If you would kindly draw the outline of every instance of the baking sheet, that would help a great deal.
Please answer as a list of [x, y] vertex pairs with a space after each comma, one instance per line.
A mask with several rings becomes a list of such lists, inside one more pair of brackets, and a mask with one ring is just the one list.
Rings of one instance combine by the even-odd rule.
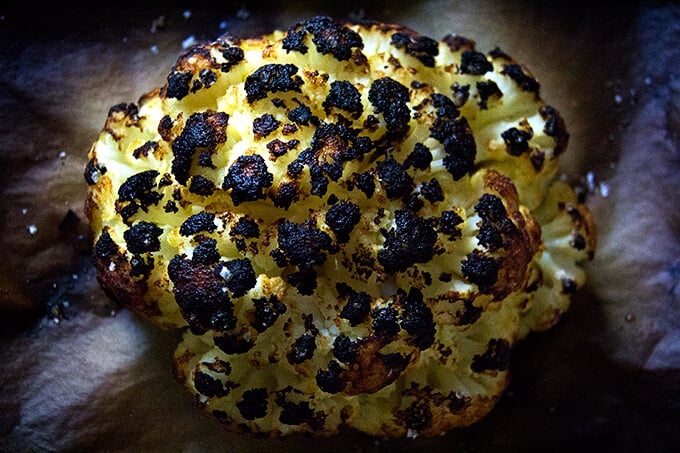
[[[219, 7], [152, 3], [132, 10], [110, 5], [72, 8], [62, 5], [29, 10], [10, 5], [0, 7], [0, 202], [0, 342], [0, 450], [5, 451], [215, 451], [297, 451], [316, 447], [329, 451], [424, 451], [435, 449], [471, 451], [547, 449], [558, 450], [580, 447], [673, 451], [680, 447], [676, 426], [680, 426], [680, 78], [680, 8], [672, 3], [595, 4], [559, 2], [446, 1], [345, 3], [295, 2], [277, 3], [220, 2]], [[103, 126], [109, 106], [136, 101], [141, 94], [163, 83], [171, 66], [187, 45], [228, 33], [245, 36], [263, 33], [318, 14], [401, 23], [437, 40], [451, 32], [473, 39], [482, 52], [498, 47], [528, 67], [539, 78], [542, 96], [561, 111], [572, 137], [563, 162], [564, 176], [586, 188], [599, 232], [599, 249], [589, 268], [589, 281], [562, 322], [548, 332], [534, 333], [513, 352], [511, 387], [491, 414], [480, 423], [435, 439], [386, 440], [355, 434], [319, 439], [302, 437], [273, 442], [224, 432], [221, 426], [192, 405], [191, 396], [171, 377], [171, 358], [179, 333], [162, 331], [117, 306], [99, 289], [89, 260], [90, 236], [83, 211], [85, 154]]]

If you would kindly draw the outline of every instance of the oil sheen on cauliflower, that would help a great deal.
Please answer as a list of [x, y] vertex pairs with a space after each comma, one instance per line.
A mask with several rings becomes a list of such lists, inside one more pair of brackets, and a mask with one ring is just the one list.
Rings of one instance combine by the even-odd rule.
[[539, 98], [539, 83], [529, 71], [499, 49], [481, 54], [472, 41], [452, 34], [437, 41], [400, 26], [378, 23], [339, 23], [327, 17], [316, 17], [260, 38], [240, 39], [229, 36], [194, 47], [178, 58], [164, 85], [131, 103], [112, 106], [102, 133], [91, 148], [84, 176], [89, 186], [86, 209], [95, 237], [93, 253], [99, 280], [109, 295], [164, 328], [182, 328], [186, 331], [173, 360], [176, 377], [195, 395], [196, 402], [230, 429], [275, 437], [299, 432], [329, 435], [349, 428], [380, 436], [432, 436], [477, 422], [489, 412], [506, 387], [512, 347], [531, 331], [550, 328], [568, 308], [571, 296], [586, 280], [581, 266], [595, 251], [595, 233], [588, 211], [569, 185], [556, 178], [559, 155], [567, 149], [568, 133], [558, 111]]

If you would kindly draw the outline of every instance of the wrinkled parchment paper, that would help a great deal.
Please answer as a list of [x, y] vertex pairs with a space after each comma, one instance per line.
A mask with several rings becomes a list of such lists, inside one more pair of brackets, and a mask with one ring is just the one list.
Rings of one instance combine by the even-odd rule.
[[[105, 5], [78, 8], [34, 6], [29, 11], [0, 6], [0, 304], [0, 451], [298, 451], [312, 448], [327, 451], [517, 451], [598, 447], [607, 451], [677, 451], [680, 447], [680, 145], [680, 10], [671, 3], [605, 3], [469, 1], [392, 2], [378, 0], [338, 5], [334, 2], [296, 1], [260, 6], [224, 1], [216, 8], [137, 4], [136, 9]], [[108, 108], [120, 102], [135, 102], [144, 92], [163, 84], [170, 67], [186, 46], [227, 33], [244, 36], [267, 32], [317, 14], [401, 23], [437, 40], [451, 32], [476, 40], [478, 50], [488, 51], [497, 46], [527, 66], [540, 80], [542, 97], [562, 112], [572, 137], [562, 164], [565, 177], [585, 188], [599, 231], [599, 249], [589, 268], [589, 283], [575, 298], [571, 310], [557, 326], [546, 332], [534, 333], [513, 352], [511, 386], [492, 413], [479, 424], [433, 439], [386, 440], [355, 434], [319, 439], [296, 437], [279, 442], [226, 433], [217, 422], [192, 405], [190, 394], [171, 376], [171, 359], [179, 334], [160, 330], [117, 306], [99, 288], [89, 261], [90, 235], [83, 211], [85, 154], [103, 126]]]

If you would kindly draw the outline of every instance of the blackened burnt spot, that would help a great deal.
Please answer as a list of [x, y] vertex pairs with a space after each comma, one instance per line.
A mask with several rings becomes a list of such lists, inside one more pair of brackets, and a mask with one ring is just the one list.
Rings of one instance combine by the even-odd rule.
[[273, 179], [273, 175], [268, 172], [266, 163], [260, 155], [256, 154], [252, 155], [240, 155], [230, 167], [223, 183], [222, 189], [227, 190], [231, 189], [231, 197], [234, 204], [238, 205], [244, 202], [256, 200], [265, 198], [264, 189], [272, 186]]
[[412, 287], [407, 296], [400, 301], [401, 309], [401, 314], [400, 325], [411, 337], [408, 342], [422, 350], [429, 348], [434, 343], [435, 329], [433, 315], [430, 309], [424, 302], [422, 291]]
[[136, 254], [131, 257], [130, 262], [131, 271], [130, 272], [131, 277], [138, 277], [143, 276], [145, 277], [149, 275], [153, 269], [154, 263], [153, 257], [149, 257], [146, 259], [140, 254]]
[[309, 152], [309, 148], [308, 148], [298, 155], [298, 157], [287, 166], [287, 175], [291, 178], [297, 178], [301, 173], [304, 168], [305, 162], [304, 158], [302, 156]]
[[316, 17], [304, 22], [305, 29], [312, 33], [312, 41], [315, 45], [318, 52], [322, 54], [330, 54], [340, 61], [344, 61], [349, 60], [352, 55], [352, 48], [363, 48], [363, 42], [360, 35], [351, 29], [340, 24], [329, 17], [321, 17]]
[[390, 353], [384, 354], [379, 352], [376, 356], [378, 360], [384, 363], [387, 367], [389, 371], [388, 374], [388, 381], [391, 382], [403, 372], [407, 366], [409, 362], [409, 356], [398, 353]]
[[244, 59], [244, 53], [242, 49], [238, 47], [234, 46], [229, 46], [222, 51], [222, 55], [226, 61], [221, 65], [221, 72], [228, 72], [233, 66], [237, 64]]
[[273, 203], [275, 207], [280, 207], [286, 209], [288, 209], [295, 200], [297, 196], [298, 192], [297, 193], [298, 188], [297, 184], [293, 182], [286, 182], [279, 184], [278, 188], [274, 191], [275, 193], [271, 194]]
[[435, 93], [430, 97], [432, 97], [433, 105], [435, 109], [435, 113], [437, 117], [452, 119], [459, 117], [459, 112], [457, 108], [452, 99], [440, 93]]
[[354, 174], [353, 177], [356, 183], [356, 185], [369, 199], [373, 196], [375, 189], [375, 179], [372, 173], [368, 172], [358, 174]]
[[499, 47], [496, 47], [489, 52], [489, 56], [494, 59], [500, 59], [508, 61], [512, 61], [512, 58]]
[[137, 159], [144, 157], [148, 157], [150, 151], [152, 153], [159, 148], [158, 142], [154, 141], [147, 141], [142, 145], [137, 148], [133, 151], [133, 157]]
[[198, 151], [205, 151], [209, 153], [213, 152], [218, 144], [225, 143], [227, 138], [226, 131], [229, 115], [223, 112], [207, 111], [206, 112], [194, 113], [187, 119], [185, 126], [181, 133], [172, 143], [173, 158], [172, 165], [172, 172], [176, 179], [181, 184], [186, 184], [188, 180], [194, 154]]
[[385, 240], [382, 248], [378, 253], [378, 260], [387, 273], [392, 273], [404, 271], [410, 266], [416, 263], [429, 262], [434, 255], [434, 248], [437, 238], [437, 234], [429, 221], [404, 210], [399, 210], [394, 213], [396, 227], [385, 233]]
[[313, 411], [310, 407], [307, 401], [296, 403], [286, 401], [282, 404], [281, 411], [279, 418], [280, 422], [287, 425], [300, 425], [304, 423], [313, 423], [314, 417], [315, 415]]
[[126, 242], [128, 251], [134, 254], [151, 252], [160, 250], [160, 242], [159, 238], [163, 231], [160, 227], [152, 223], [144, 221], [140, 221], [124, 232], [124, 238]]
[[422, 183], [420, 187], [420, 192], [426, 200], [427, 200], [431, 203], [439, 202], [444, 200], [444, 193], [442, 187], [437, 179], [434, 178], [429, 181]]
[[336, 181], [342, 176], [343, 168], [343, 163], [363, 156], [373, 148], [373, 143], [370, 138], [358, 135], [356, 130], [339, 123], [325, 123], [317, 128], [311, 141], [311, 148], [300, 153], [298, 160], [302, 163], [309, 165], [313, 186], [315, 177], [320, 178], [320, 172], [328, 176], [331, 180]]
[[388, 132], [395, 137], [401, 137], [407, 132], [410, 119], [411, 119], [410, 110], [406, 102], [410, 101], [408, 88], [395, 80], [388, 77], [384, 77], [373, 82], [369, 90], [368, 99], [378, 114], [382, 113], [385, 121]]
[[230, 235], [235, 236], [233, 235], [241, 236], [245, 238], [255, 238], [259, 237], [260, 233], [258, 224], [254, 221], [245, 217], [241, 217], [230, 231]]
[[193, 193], [197, 195], [205, 196], [209, 196], [213, 194], [216, 188], [214, 182], [204, 176], [200, 175], [195, 175], [190, 178], [189, 188], [189, 192]]
[[493, 64], [487, 60], [487, 58], [483, 53], [472, 50], [466, 50], [461, 55], [461, 61], [460, 70], [462, 74], [481, 75], [493, 70]]
[[378, 178], [386, 192], [387, 196], [392, 199], [401, 198], [411, 193], [414, 187], [413, 179], [406, 171], [401, 164], [392, 158], [387, 158], [377, 164], [377, 170]]
[[346, 383], [342, 378], [342, 369], [339, 363], [335, 360], [330, 360], [327, 370], [318, 370], [316, 377], [316, 381], [318, 386], [322, 391], [333, 394], [341, 392], [344, 388]]
[[283, 141], [279, 139], [274, 139], [266, 145], [267, 148], [270, 152], [273, 157], [276, 158], [280, 157], [286, 154], [289, 150], [293, 149], [299, 145], [299, 140], [294, 139], [287, 142]]
[[530, 161], [533, 167], [537, 172], [541, 170], [542, 169], [545, 162], [545, 153], [543, 152], [538, 151], [530, 154]]
[[477, 285], [481, 292], [489, 292], [496, 282], [498, 277], [498, 272], [501, 265], [501, 260], [489, 256], [485, 256], [481, 251], [475, 249], [461, 262], [462, 266], [461, 268], [463, 276], [472, 283]]
[[190, 89], [190, 85], [193, 75], [192, 71], [172, 71], [167, 78], [167, 85], [166, 96], [170, 98], [182, 99], [189, 94]]
[[475, 209], [482, 220], [477, 237], [480, 244], [486, 247], [492, 252], [504, 246], [504, 236], [515, 233], [517, 228], [508, 217], [504, 204], [500, 198], [492, 194], [484, 194], [475, 205]]
[[199, 244], [193, 251], [192, 260], [200, 263], [205, 265], [209, 265], [218, 262], [221, 256], [218, 251], [216, 246], [217, 244], [216, 239], [208, 238]]
[[253, 303], [255, 307], [254, 318], [251, 322], [251, 324], [258, 332], [262, 333], [274, 324], [279, 317], [287, 311], [287, 308], [274, 294], [268, 298], [262, 298], [254, 299]]
[[488, 343], [487, 350], [484, 354], [474, 356], [471, 365], [472, 371], [479, 373], [486, 371], [503, 371], [507, 369], [510, 362], [511, 350], [511, 346], [507, 339], [500, 338], [498, 339], [490, 339]]
[[[311, 144], [311, 148], [301, 153], [299, 157], [302, 162], [306, 163], [309, 167], [312, 180], [313, 192], [318, 195], [324, 195], [327, 183], [324, 174], [336, 182], [342, 175], [344, 160], [349, 160], [351, 151], [349, 140], [351, 137], [346, 136], [344, 127], [334, 124], [325, 124], [316, 129]], [[314, 187], [321, 183], [325, 188], [321, 190]]]
[[515, 81], [520, 88], [524, 91], [533, 93], [537, 95], [539, 94], [540, 86], [539, 82], [534, 78], [526, 73], [520, 65], [516, 64], [508, 64], [503, 66], [502, 74], [506, 75]]
[[359, 206], [352, 202], [344, 200], [330, 207], [325, 216], [325, 222], [336, 235], [341, 242], [346, 242], [349, 238], [349, 234], [354, 228], [356, 224], [360, 221], [361, 215]]
[[483, 220], [496, 223], [504, 221], [507, 217], [507, 211], [501, 199], [496, 195], [485, 193], [480, 198], [474, 207], [475, 210]]
[[198, 157], [198, 165], [205, 168], [210, 168], [215, 169], [216, 167], [213, 162], [212, 159], [212, 151], [207, 150], [203, 150], [199, 152]]
[[375, 132], [377, 129], [380, 123], [380, 121], [378, 117], [374, 115], [368, 114], [366, 118], [363, 123], [363, 128], [368, 131], [371, 132]]
[[468, 325], [475, 323], [481, 316], [484, 310], [482, 307], [475, 306], [473, 300], [469, 299], [463, 300], [463, 308], [456, 312], [457, 319], [455, 325], [461, 326]]
[[270, 252], [270, 255], [275, 264], [279, 267], [284, 267], [288, 264], [287, 259], [284, 253], [279, 249], [275, 249]]
[[256, 138], [263, 138], [267, 136], [279, 128], [280, 122], [271, 114], [267, 113], [263, 115], [254, 119], [253, 122], [253, 131]]
[[247, 76], [244, 87], [247, 95], [247, 100], [251, 104], [257, 100], [262, 99], [267, 97], [268, 93], [287, 92], [289, 91], [300, 92], [300, 86], [304, 83], [301, 77], [297, 75], [298, 69], [294, 64], [267, 64], [257, 69], [251, 74]]
[[95, 185], [99, 179], [100, 176], [106, 173], [106, 167], [98, 163], [94, 157], [87, 162], [84, 172], [84, 177], [88, 185]]
[[407, 54], [416, 58], [427, 67], [434, 67], [435, 63], [435, 57], [439, 54], [438, 42], [426, 36], [421, 36], [411, 33], [410, 34], [398, 32], [393, 34], [391, 38], [391, 42], [396, 48], [403, 49]]
[[476, 237], [479, 244], [485, 247], [490, 251], [494, 251], [498, 249], [503, 247], [503, 238], [501, 233], [499, 229], [494, 225], [488, 222], [483, 222]]
[[113, 106], [109, 109], [108, 117], [117, 116], [117, 114], [121, 114], [126, 117], [129, 118], [135, 122], [138, 120], [139, 107], [134, 103], [120, 103]]
[[291, 349], [287, 355], [287, 359], [290, 364], [300, 364], [307, 360], [311, 359], [316, 349], [316, 344], [315, 337], [309, 333], [305, 333], [296, 339], [293, 343]]
[[502, 97], [502, 93], [496, 83], [492, 81], [480, 81], [482, 82], [477, 82], [476, 87], [478, 92], [479, 98], [479, 102], [478, 102], [480, 109], [488, 109], [488, 101], [492, 98], [499, 99]]
[[164, 115], [159, 122], [157, 129], [161, 137], [164, 141], [169, 142], [172, 140], [172, 129], [174, 125], [172, 118], [168, 115]]
[[416, 213], [424, 207], [424, 202], [421, 198], [419, 193], [412, 193], [402, 199], [403, 200], [402, 209], [409, 210]]
[[257, 281], [257, 278], [249, 258], [240, 258], [223, 263], [223, 267], [220, 274], [226, 282], [226, 285], [233, 297], [240, 297], [255, 286]]
[[243, 394], [242, 400], [235, 404], [236, 405], [242, 417], [248, 420], [252, 420], [265, 417], [267, 415], [268, 401], [268, 394], [266, 388], [258, 388], [254, 389], [246, 390]]
[[586, 239], [580, 234], [576, 234], [570, 242], [570, 245], [576, 249], [577, 250], [583, 250], [586, 248], [587, 244]]
[[408, 169], [412, 167], [416, 169], [422, 170], [426, 170], [430, 165], [432, 161], [432, 154], [429, 148], [421, 142], [415, 144], [413, 149], [406, 158], [404, 162], [404, 168]]
[[116, 208], [122, 218], [124, 223], [128, 224], [131, 217], [135, 215], [138, 211], [140, 206], [135, 202], [131, 202], [123, 207], [118, 206]]
[[229, 393], [229, 389], [225, 389], [224, 385], [218, 380], [209, 375], [209, 374], [198, 371], [194, 374], [194, 385], [197, 391], [201, 394], [208, 397], [219, 397], [224, 396]]
[[317, 228], [302, 224], [287, 221], [278, 226], [278, 241], [279, 247], [288, 259], [293, 265], [304, 266], [323, 263], [326, 259], [325, 251], [331, 249], [331, 239], [329, 235]]
[[289, 112], [287, 116], [289, 120], [299, 125], [306, 125], [316, 122], [316, 117], [313, 116], [311, 110], [308, 106], [304, 105], [300, 105]]
[[209, 69], [205, 68], [199, 72], [199, 79], [205, 88], [208, 88], [214, 84], [217, 80], [217, 74]]
[[156, 179], [159, 175], [159, 172], [155, 170], [148, 170], [130, 176], [120, 187], [118, 191], [118, 196], [120, 201], [138, 201], [143, 209], [153, 204], [157, 204], [162, 198], [161, 194], [153, 190], [156, 186]]
[[443, 272], [439, 275], [438, 280], [445, 283], [448, 283], [452, 281], [453, 276], [451, 273], [447, 272]]
[[227, 354], [241, 354], [247, 352], [254, 346], [254, 342], [249, 339], [245, 339], [238, 335], [227, 334], [214, 337], [214, 343], [218, 348]]
[[453, 34], [447, 34], [442, 40], [449, 48], [452, 52], [456, 52], [464, 48], [467, 49], [474, 49], [476, 44], [473, 40], [465, 37]]
[[573, 280], [569, 278], [565, 278], [563, 279], [562, 280], [562, 293], [565, 294], [571, 295], [575, 294], [578, 289], [578, 287], [577, 283]]
[[299, 271], [288, 274], [287, 281], [290, 285], [296, 288], [301, 295], [312, 295], [317, 286], [317, 273], [312, 269], [308, 267], [301, 267]]
[[283, 125], [282, 132], [283, 135], [287, 135], [294, 134], [298, 129], [297, 125], [293, 123], [287, 123]]
[[452, 94], [452, 100], [455, 106], [459, 108], [463, 106], [467, 101], [469, 97], [469, 91], [470, 85], [461, 85], [456, 82], [451, 86]]
[[352, 291], [350, 294], [347, 302], [340, 313], [340, 317], [349, 321], [351, 326], [355, 326], [363, 322], [366, 318], [370, 311], [371, 305], [371, 296], [364, 292]]
[[417, 432], [426, 430], [428, 428], [432, 425], [432, 413], [428, 403], [425, 401], [414, 401], [404, 410], [397, 411], [396, 415], [406, 428]]
[[548, 135], [554, 138], [556, 142], [554, 153], [556, 156], [562, 153], [567, 147], [569, 137], [564, 120], [556, 109], [550, 106], [546, 106], [538, 110], [545, 121], [545, 123], [543, 131]]
[[438, 118], [436, 119], [430, 129], [430, 136], [443, 144], [446, 154], [443, 160], [444, 167], [452, 175], [453, 179], [457, 181], [473, 170], [476, 154], [476, 145], [472, 131], [465, 117], [461, 117], [453, 120]]
[[233, 423], [233, 419], [224, 411], [218, 410], [213, 410], [212, 413], [216, 420], [221, 423], [225, 425], [231, 424]]
[[96, 258], [100, 258], [102, 259], [109, 258], [118, 254], [119, 253], [119, 249], [118, 245], [114, 242], [109, 233], [108, 228], [105, 227], [100, 235], [100, 236], [95, 244], [93, 251]]
[[214, 222], [216, 214], [203, 211], [187, 218], [182, 224], [179, 231], [182, 236], [189, 236], [203, 231], [212, 232], [217, 228]]
[[529, 149], [529, 142], [533, 135], [531, 132], [512, 127], [502, 133], [501, 136], [505, 143], [508, 154], [515, 156], [519, 156], [528, 151]]
[[341, 363], [349, 364], [355, 361], [357, 353], [358, 345], [356, 341], [353, 341], [343, 333], [335, 338], [333, 345], [333, 354]]
[[386, 307], [375, 308], [371, 313], [372, 320], [371, 327], [376, 335], [385, 343], [389, 342], [400, 330], [398, 312], [395, 308], [390, 306]]
[[348, 81], [335, 81], [331, 83], [329, 94], [323, 102], [322, 105], [328, 115], [330, 112], [332, 107], [334, 107], [352, 113], [353, 118], [359, 118], [363, 111], [363, 105], [361, 100], [361, 96], [358, 90]]
[[441, 233], [449, 235], [449, 239], [453, 240], [456, 238], [461, 237], [462, 233], [458, 227], [464, 221], [459, 214], [453, 211], [444, 211], [442, 213], [439, 226], [439, 230]]
[[306, 31], [303, 23], [298, 23], [288, 29], [286, 35], [282, 41], [282, 47], [288, 52], [292, 51], [296, 51], [301, 53], [306, 54], [308, 50], [308, 46], [304, 42]]
[[192, 333], [200, 336], [211, 329], [221, 332], [233, 329], [237, 323], [234, 314], [234, 307], [225, 289], [224, 281], [219, 274], [219, 270], [212, 266], [205, 265], [176, 255], [168, 264], [168, 275], [173, 284], [175, 299], [180, 308], [180, 312], [187, 322]]

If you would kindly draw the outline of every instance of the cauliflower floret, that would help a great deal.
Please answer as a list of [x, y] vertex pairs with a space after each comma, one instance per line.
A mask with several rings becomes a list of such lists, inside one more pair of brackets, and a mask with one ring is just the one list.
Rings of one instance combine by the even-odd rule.
[[596, 233], [587, 209], [566, 183], [555, 180], [559, 155], [565, 150], [569, 135], [557, 110], [541, 101], [538, 82], [529, 71], [498, 49], [483, 55], [471, 40], [452, 35], [436, 41], [400, 26], [378, 23], [339, 23], [327, 17], [316, 17], [260, 38], [240, 39], [228, 36], [192, 48], [178, 59], [164, 85], [132, 103], [111, 107], [103, 132], [91, 148], [85, 174], [88, 185], [87, 212], [95, 238], [93, 254], [99, 280], [109, 295], [162, 327], [185, 329], [174, 358], [174, 372], [203, 408], [231, 429], [276, 436], [299, 432], [329, 434], [349, 428], [380, 436], [430, 436], [477, 422], [489, 412], [506, 387], [512, 346], [533, 330], [549, 329], [568, 308], [570, 297], [586, 280], [581, 264], [594, 255]]

